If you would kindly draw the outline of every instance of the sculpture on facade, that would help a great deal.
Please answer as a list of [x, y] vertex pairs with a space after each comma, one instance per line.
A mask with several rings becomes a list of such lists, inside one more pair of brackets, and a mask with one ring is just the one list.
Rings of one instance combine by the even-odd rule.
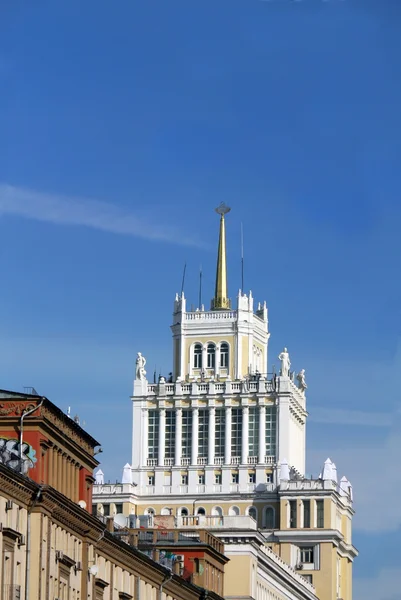
[[280, 372], [281, 376], [285, 377], [289, 377], [290, 370], [291, 364], [287, 348], [284, 348], [283, 350], [278, 357], [278, 358], [281, 362], [281, 370]]
[[307, 389], [307, 385], [305, 379], [305, 369], [301, 369], [301, 370], [297, 375], [297, 382], [298, 380], [300, 390], [303, 392]]
[[145, 370], [146, 360], [144, 356], [142, 356], [141, 352], [137, 352], [136, 367], [136, 379], [139, 380], [145, 380], [146, 378], [146, 372]]

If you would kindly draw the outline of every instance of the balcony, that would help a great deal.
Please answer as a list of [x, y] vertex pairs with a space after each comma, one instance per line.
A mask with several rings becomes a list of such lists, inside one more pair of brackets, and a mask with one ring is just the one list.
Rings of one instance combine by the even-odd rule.
[[231, 462], [230, 460], [231, 465], [240, 465], [241, 461], [241, 457], [231, 457]]
[[[204, 395], [212, 395], [250, 393], [250, 394], [259, 393], [263, 393], [270, 394], [274, 393], [274, 388], [272, 380], [266, 379], [261, 379], [258, 381], [247, 381], [245, 384], [245, 380], [218, 382], [186, 383], [181, 382], [177, 383], [160, 384], [148, 383], [146, 393], [147, 396], [159, 396], [161, 386], [163, 396]], [[208, 375], [213, 375], [212, 370]], [[294, 386], [296, 390], [300, 390]]]
[[206, 485], [202, 484], [198, 484], [196, 489], [197, 491], [197, 493], [205, 493], [206, 491]]
[[172, 458], [165, 458], [164, 461], [164, 466], [174, 466], [174, 459]]
[[157, 466], [158, 462], [158, 459], [156, 458], [148, 458], [147, 461], [147, 466], [149, 467], [153, 467]]
[[194, 515], [196, 516], [176, 517], [175, 520], [175, 526], [180, 529], [183, 528], [222, 529], [234, 529], [257, 530], [257, 523], [251, 516], [216, 516]]
[[265, 456], [265, 464], [273, 466], [275, 463], [275, 456]]
[[197, 460], [197, 464], [201, 466], [204, 466], [208, 464], [208, 458], [206, 457], [198, 457]]
[[247, 459], [248, 464], [252, 465], [256, 465], [258, 462], [258, 457], [256, 456], [248, 456], [248, 461]]
[[219, 466], [224, 465], [224, 457], [215, 457], [214, 462], [215, 465]]
[[191, 462], [191, 458], [185, 457], [187, 458], [181, 458], [181, 466], [190, 466]]

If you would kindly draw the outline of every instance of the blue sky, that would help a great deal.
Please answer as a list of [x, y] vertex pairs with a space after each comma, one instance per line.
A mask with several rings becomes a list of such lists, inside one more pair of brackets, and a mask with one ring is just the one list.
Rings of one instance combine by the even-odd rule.
[[401, 369], [400, 321], [401, 223], [401, 2], [397, 0], [203, 0], [38, 1], [2, 0], [0, 7], [0, 262], [2, 279], [0, 335], [1, 387], [18, 390], [30, 385], [85, 421], [89, 431], [102, 442], [105, 478], [118, 478], [123, 464], [130, 459], [130, 399], [136, 352], [140, 349], [148, 360], [149, 370], [170, 371], [171, 344], [169, 328], [174, 294], [180, 289], [183, 266], [187, 262], [186, 296], [196, 304], [199, 265], [203, 267], [205, 304], [212, 297], [218, 222], [213, 210], [222, 200], [233, 207], [227, 221], [230, 295], [234, 297], [240, 284], [240, 222], [245, 230], [245, 287], [268, 303], [271, 333], [270, 366], [283, 346], [287, 344], [295, 368], [306, 368], [308, 383], [308, 469], [315, 474], [328, 455], [355, 485], [355, 542], [361, 553], [355, 564], [355, 599], [394, 600], [399, 593], [401, 508], [399, 503], [401, 434], [398, 380]]

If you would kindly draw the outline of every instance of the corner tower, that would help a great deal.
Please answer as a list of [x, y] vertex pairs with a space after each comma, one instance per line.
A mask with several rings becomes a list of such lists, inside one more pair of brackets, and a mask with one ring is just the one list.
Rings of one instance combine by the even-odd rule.
[[173, 337], [173, 378], [189, 382], [196, 381], [211, 381], [239, 380], [251, 376], [268, 376], [267, 354], [269, 334], [266, 303], [259, 303], [255, 311], [252, 293], [246, 294], [241, 290], [238, 292], [235, 310], [231, 308], [231, 301], [228, 296], [225, 216], [231, 209], [222, 203], [216, 210], [220, 217], [220, 226], [216, 274], [215, 292], [210, 311], [205, 311], [203, 305], [187, 312], [185, 297], [183, 293], [175, 298], [172, 329]]

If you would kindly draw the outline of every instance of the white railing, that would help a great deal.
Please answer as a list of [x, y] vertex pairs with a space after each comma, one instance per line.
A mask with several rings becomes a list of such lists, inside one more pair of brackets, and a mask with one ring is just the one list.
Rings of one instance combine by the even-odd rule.
[[231, 465], [240, 465], [241, 461], [241, 457], [231, 457]]
[[256, 489], [256, 484], [248, 484], [247, 487], [247, 491], [250, 492], [254, 492]]
[[206, 491], [206, 485], [204, 484], [198, 484], [196, 490], [197, 488], [197, 493], [205, 493]]
[[[175, 395], [181, 396], [190, 395], [207, 395], [211, 392], [213, 395], [218, 394], [230, 393], [239, 394], [244, 392], [253, 394], [256, 393], [274, 393], [272, 381], [263, 379], [259, 381], [237, 381], [213, 382], [214, 390], [211, 391], [210, 382], [182, 383], [183, 382], [175, 383], [161, 384], [163, 387], [163, 394], [168, 396]], [[160, 384], [147, 383], [147, 395], [154, 396], [159, 396]], [[212, 371], [207, 373], [212, 376]]]
[[189, 466], [191, 463], [191, 458], [185, 457], [186, 458], [181, 458], [181, 466]]
[[230, 484], [230, 492], [238, 493], [240, 491], [240, 487], [239, 484]]
[[214, 484], [213, 489], [214, 492], [217, 493], [221, 493], [222, 491], [222, 485], [220, 484]]
[[275, 463], [275, 456], [265, 456], [265, 464], [270, 465], [274, 465]]
[[175, 524], [177, 528], [184, 528], [188, 527], [197, 528], [222, 529], [232, 529], [257, 530], [257, 524], [255, 520], [248, 515], [246, 516], [215, 516], [195, 515], [197, 516], [176, 517]]
[[174, 459], [172, 458], [165, 458], [164, 461], [164, 466], [173, 466], [174, 464]]
[[198, 457], [197, 460], [197, 464], [200, 465], [206, 465], [208, 464], [208, 460], [207, 457]]
[[185, 320], [190, 321], [197, 321], [220, 320], [229, 320], [236, 319], [237, 311], [196, 311], [190, 312], [185, 313]]
[[181, 485], [179, 489], [180, 489], [180, 494], [188, 494], [188, 485]]
[[157, 466], [158, 462], [158, 459], [154, 458], [148, 458], [147, 461], [147, 466], [151, 467], [156, 466]]
[[248, 459], [248, 464], [254, 465], [258, 463], [258, 457], [256, 456], [249, 456]]
[[215, 457], [214, 462], [215, 465], [223, 465], [224, 463], [224, 457]]

